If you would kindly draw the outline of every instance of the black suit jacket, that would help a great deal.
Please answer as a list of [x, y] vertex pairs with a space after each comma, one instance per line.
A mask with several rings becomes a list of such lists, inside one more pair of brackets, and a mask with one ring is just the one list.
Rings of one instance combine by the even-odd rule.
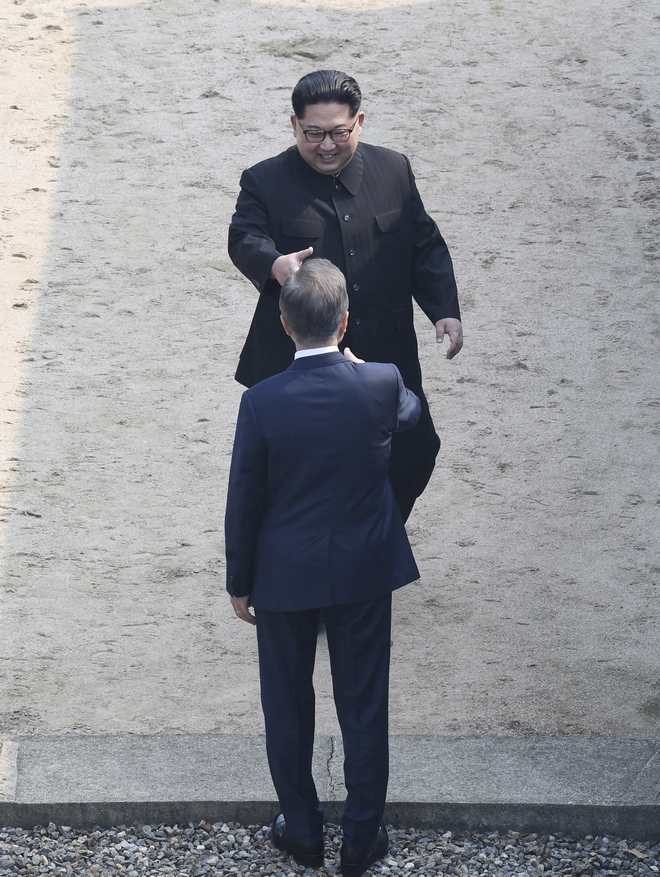
[[253, 607], [270, 611], [290, 611], [372, 600], [420, 577], [387, 474], [392, 433], [415, 426], [420, 412], [420, 400], [404, 386], [399, 372], [392, 364], [353, 364], [337, 351], [298, 359], [285, 372], [259, 383], [243, 394], [238, 419], [229, 480], [225, 524], [228, 592], [235, 596], [251, 595]]
[[235, 377], [247, 387], [285, 369], [293, 359], [294, 347], [279, 322], [279, 284], [267, 278], [277, 256], [314, 246], [314, 256], [330, 259], [347, 277], [351, 317], [344, 343], [365, 360], [396, 363], [408, 388], [421, 392], [421, 377], [413, 318], [413, 297], [433, 323], [446, 316], [461, 319], [450, 252], [433, 220], [426, 214], [407, 158], [394, 151], [361, 143], [352, 159], [337, 179], [318, 173], [303, 160], [296, 146], [243, 172], [241, 189], [229, 232], [229, 254], [234, 263], [261, 293]]

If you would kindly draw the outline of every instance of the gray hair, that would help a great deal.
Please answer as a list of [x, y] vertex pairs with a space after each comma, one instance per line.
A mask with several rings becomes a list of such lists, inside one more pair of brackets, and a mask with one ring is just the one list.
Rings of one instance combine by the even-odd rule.
[[307, 259], [298, 271], [287, 279], [282, 287], [279, 302], [281, 312], [297, 340], [306, 344], [313, 343], [322, 346], [336, 337], [343, 318], [348, 309], [348, 297], [344, 275], [336, 266], [326, 259]]

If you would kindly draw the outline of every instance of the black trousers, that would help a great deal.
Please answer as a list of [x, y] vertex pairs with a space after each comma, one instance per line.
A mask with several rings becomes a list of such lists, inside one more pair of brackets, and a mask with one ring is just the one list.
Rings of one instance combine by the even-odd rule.
[[422, 406], [420, 419], [414, 428], [392, 436], [391, 454], [388, 473], [395, 497], [404, 522], [408, 519], [416, 500], [422, 493], [426, 487], [433, 471], [441, 443], [434, 426], [426, 399], [422, 393], [418, 392]]
[[[344, 746], [344, 775], [347, 794], [342, 825], [345, 842], [351, 846], [366, 846], [373, 842], [383, 817], [389, 774], [388, 725], [388, 700], [391, 624], [391, 593], [372, 601], [323, 608], [331, 666], [334, 698]], [[315, 697], [312, 680], [320, 609], [295, 612], [270, 612], [256, 610], [262, 705], [265, 719], [267, 751], [272, 778], [289, 834], [299, 842], [312, 843], [322, 837], [323, 811], [312, 776], [312, 761], [315, 721]]]

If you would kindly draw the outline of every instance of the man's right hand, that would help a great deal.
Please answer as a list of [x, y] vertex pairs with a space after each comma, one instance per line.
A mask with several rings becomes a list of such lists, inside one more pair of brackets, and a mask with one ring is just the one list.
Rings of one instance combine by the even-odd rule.
[[313, 251], [313, 247], [308, 247], [307, 249], [278, 257], [273, 264], [269, 275], [271, 279], [275, 279], [282, 286], [285, 281], [299, 270], [305, 259], [312, 255]]
[[232, 596], [230, 597], [231, 603], [237, 617], [242, 620], [256, 626], [256, 617], [249, 611], [250, 603], [250, 596], [249, 596], [236, 597]]
[[350, 348], [346, 347], [343, 352], [345, 358], [354, 363], [360, 364], [364, 364], [365, 360], [356, 357], [350, 349]]

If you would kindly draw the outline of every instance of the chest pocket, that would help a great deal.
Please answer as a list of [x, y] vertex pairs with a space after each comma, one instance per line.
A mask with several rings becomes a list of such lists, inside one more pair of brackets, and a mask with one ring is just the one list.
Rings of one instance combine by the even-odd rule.
[[386, 233], [394, 231], [403, 227], [404, 223], [403, 218], [403, 211], [398, 209], [387, 213], [376, 215], [376, 222], [379, 229], [382, 233]]
[[323, 223], [319, 220], [289, 219], [282, 219], [282, 231], [285, 236], [293, 238], [308, 238], [313, 239], [321, 237], [323, 233]]

